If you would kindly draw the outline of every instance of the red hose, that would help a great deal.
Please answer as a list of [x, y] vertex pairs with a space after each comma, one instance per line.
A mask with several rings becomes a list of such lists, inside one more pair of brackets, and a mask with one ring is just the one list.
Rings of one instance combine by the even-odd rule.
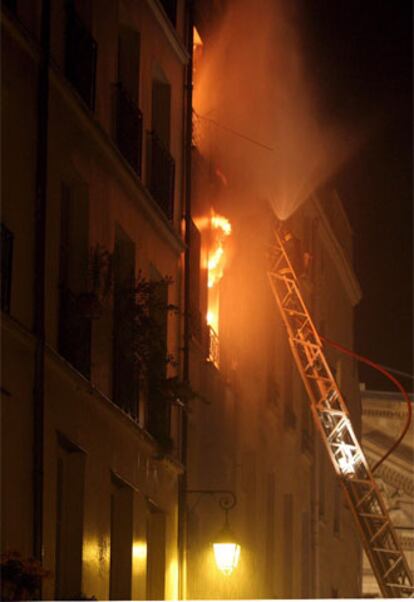
[[327, 338], [325, 336], [319, 335], [321, 340], [329, 345], [350, 356], [355, 358], [359, 361], [364, 363], [372, 367], [383, 374], [399, 389], [403, 396], [403, 397], [407, 404], [407, 417], [405, 426], [401, 434], [384, 456], [372, 467], [371, 471], [374, 472], [399, 445], [405, 436], [410, 426], [412, 417], [412, 405], [406, 390], [400, 382], [382, 366], [363, 356], [358, 354], [342, 345]]

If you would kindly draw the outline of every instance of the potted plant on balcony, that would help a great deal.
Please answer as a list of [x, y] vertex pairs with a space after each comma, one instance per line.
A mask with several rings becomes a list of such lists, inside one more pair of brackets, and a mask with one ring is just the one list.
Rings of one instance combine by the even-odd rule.
[[1, 555], [0, 559], [1, 581], [1, 599], [5, 601], [30, 600], [34, 600], [38, 599], [38, 593], [41, 585], [42, 579], [49, 576], [50, 572], [44, 569], [39, 561], [33, 558], [22, 558], [21, 554], [15, 551], [10, 551]]

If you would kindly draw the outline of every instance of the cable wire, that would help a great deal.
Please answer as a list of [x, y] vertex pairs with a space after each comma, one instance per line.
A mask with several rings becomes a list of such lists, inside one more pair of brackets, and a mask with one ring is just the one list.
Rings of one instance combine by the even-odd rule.
[[220, 128], [253, 144], [271, 152], [274, 152], [275, 149], [258, 141], [251, 138], [246, 135], [239, 132], [214, 120], [214, 119], [198, 113], [193, 109], [194, 114], [199, 118], [209, 122]]
[[342, 352], [370, 366], [383, 374], [399, 389], [403, 396], [403, 397], [407, 404], [407, 414], [406, 423], [399, 437], [384, 455], [371, 469], [373, 474], [379, 467], [399, 445], [405, 436], [410, 426], [412, 417], [412, 405], [406, 390], [400, 382], [384, 367], [369, 359], [351, 350], [336, 342], [331, 340], [324, 336], [319, 335], [322, 341]]

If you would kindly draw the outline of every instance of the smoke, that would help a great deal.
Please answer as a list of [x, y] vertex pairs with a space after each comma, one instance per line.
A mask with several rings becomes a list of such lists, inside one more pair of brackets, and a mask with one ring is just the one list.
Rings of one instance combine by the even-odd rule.
[[197, 118], [196, 123], [197, 146], [202, 154], [213, 162], [225, 176], [234, 191], [239, 191], [253, 199], [259, 198], [268, 200], [279, 218], [286, 219], [320, 186], [330, 178], [355, 151], [359, 142], [357, 137], [339, 126], [328, 122], [318, 113], [315, 89], [306, 73], [305, 58], [300, 44], [298, 19], [292, 0], [233, 0], [213, 35], [208, 37], [203, 59], [197, 67], [194, 94], [194, 106]]

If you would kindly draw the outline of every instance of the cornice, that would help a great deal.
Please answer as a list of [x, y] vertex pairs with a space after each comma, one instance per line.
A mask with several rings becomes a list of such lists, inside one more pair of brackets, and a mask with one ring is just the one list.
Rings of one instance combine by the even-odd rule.
[[[405, 475], [395, 467], [389, 465], [389, 463], [384, 463], [376, 470], [375, 475], [376, 478], [381, 478], [385, 483], [402, 491], [409, 496], [414, 497], [414, 476], [412, 473], [412, 469]], [[372, 452], [372, 450], [365, 450], [367, 458], [369, 459], [369, 464], [371, 465], [379, 458], [378, 454]]]
[[339, 242], [327, 217], [318, 198], [314, 196], [314, 204], [321, 226], [321, 239], [329, 250], [329, 255], [333, 261], [336, 267], [352, 305], [354, 306], [358, 304], [362, 297], [362, 291], [351, 264], [347, 257], [343, 248]]

